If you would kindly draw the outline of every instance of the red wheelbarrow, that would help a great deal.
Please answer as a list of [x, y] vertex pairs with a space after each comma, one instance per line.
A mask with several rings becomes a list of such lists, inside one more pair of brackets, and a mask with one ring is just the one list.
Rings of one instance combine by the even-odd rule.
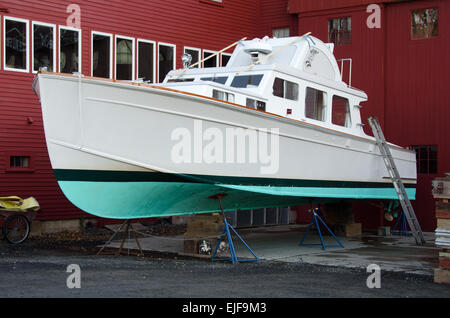
[[15, 196], [11, 196], [9, 197], [0, 197], [0, 217], [5, 218], [2, 229], [3, 237], [9, 244], [18, 244], [23, 242], [28, 238], [30, 231], [30, 223], [35, 217], [37, 212], [40, 208], [38, 202], [32, 197], [25, 199]]

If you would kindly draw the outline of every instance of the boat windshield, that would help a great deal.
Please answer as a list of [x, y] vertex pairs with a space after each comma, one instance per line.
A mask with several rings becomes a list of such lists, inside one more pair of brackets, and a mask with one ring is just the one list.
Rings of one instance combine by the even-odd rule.
[[252, 75], [245, 75], [235, 76], [231, 84], [232, 87], [243, 88], [258, 87], [263, 77], [263, 74], [254, 74]]

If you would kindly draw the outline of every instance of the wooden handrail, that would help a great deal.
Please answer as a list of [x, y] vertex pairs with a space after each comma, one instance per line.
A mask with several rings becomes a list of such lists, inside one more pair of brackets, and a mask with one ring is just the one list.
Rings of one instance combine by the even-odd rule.
[[196, 66], [201, 63], [227, 50], [236, 45], [241, 41], [243, 41], [247, 39], [247, 37], [245, 37], [238, 41], [237, 41], [232, 44], [213, 54], [201, 60], [196, 63], [185, 68], [179, 72], [175, 74], [171, 75], [171, 77], [178, 76], [182, 74], [187, 71], [187, 70]]

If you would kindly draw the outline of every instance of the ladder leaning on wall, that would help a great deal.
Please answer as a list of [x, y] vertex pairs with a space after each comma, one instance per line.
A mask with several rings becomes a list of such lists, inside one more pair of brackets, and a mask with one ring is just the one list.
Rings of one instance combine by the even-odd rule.
[[419, 223], [417, 219], [413, 208], [407, 194], [396, 165], [377, 118], [371, 116], [368, 120], [371, 127], [387, 169], [389, 173], [400, 203], [409, 225], [412, 234], [415, 239], [417, 245], [421, 245], [425, 243], [425, 240]]

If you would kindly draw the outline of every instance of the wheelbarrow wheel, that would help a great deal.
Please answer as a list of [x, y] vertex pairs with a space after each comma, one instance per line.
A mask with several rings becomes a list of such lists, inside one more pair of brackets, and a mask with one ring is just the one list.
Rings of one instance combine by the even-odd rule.
[[17, 244], [21, 243], [27, 239], [29, 235], [30, 231], [30, 224], [28, 220], [25, 216], [18, 214], [14, 214], [16, 215], [11, 215], [7, 217], [3, 226], [3, 233], [4, 237], [8, 243], [13, 244]]

